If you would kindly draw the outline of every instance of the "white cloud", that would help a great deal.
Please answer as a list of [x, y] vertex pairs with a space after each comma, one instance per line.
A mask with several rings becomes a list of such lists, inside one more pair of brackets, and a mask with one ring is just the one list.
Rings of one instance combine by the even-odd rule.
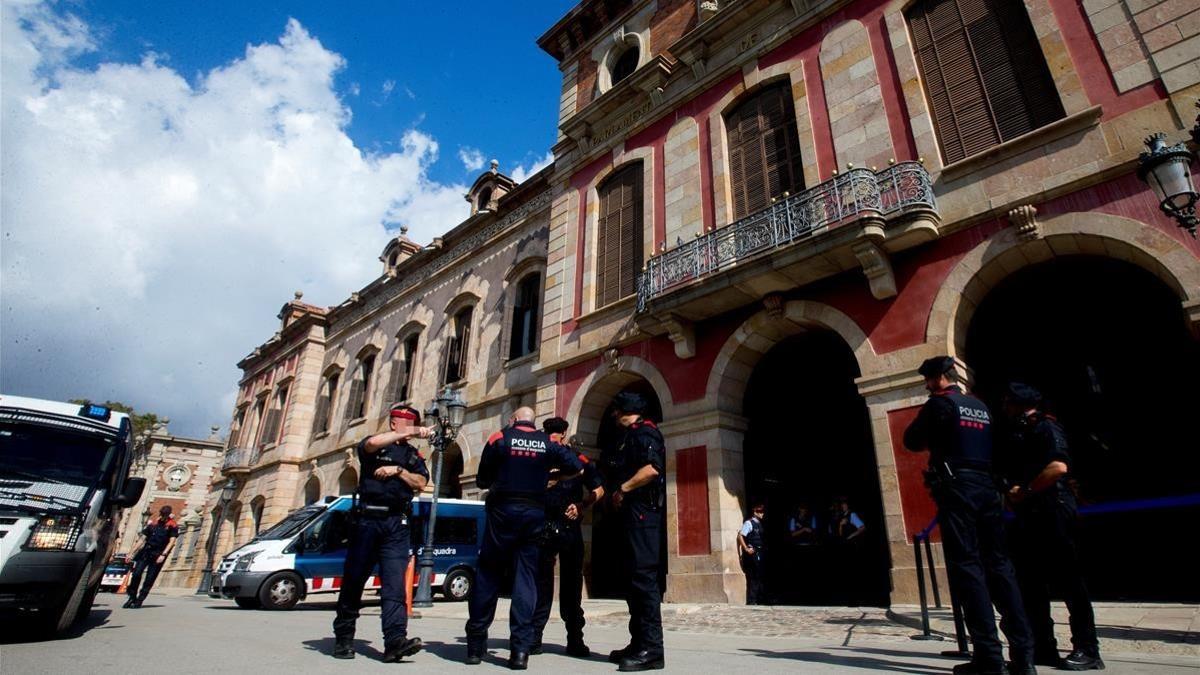
[[351, 95], [356, 97], [360, 95], [361, 91], [361, 85], [357, 82], [352, 82], [349, 87], [349, 92]]
[[377, 255], [389, 236], [386, 228], [407, 224], [414, 239], [427, 241], [462, 220], [468, 208], [460, 197], [467, 187], [432, 182], [426, 172], [439, 153], [437, 141], [416, 129], [405, 134], [396, 153], [372, 153], [356, 147], [345, 131], [352, 114], [334, 89], [334, 78], [345, 63], [293, 19], [276, 42], [257, 45], [191, 83], [152, 54], [137, 63], [103, 63], [85, 70], [73, 59], [98, 47], [86, 24], [35, 1], [6, 2], [3, 15], [2, 172], [4, 183], [0, 197], [3, 348], [0, 352], [0, 391], [52, 398], [120, 399], [170, 417], [177, 433], [206, 436], [209, 423], [229, 423], [229, 392], [239, 376], [234, 364], [278, 328], [275, 312], [299, 288], [313, 304], [335, 304], [378, 274]]
[[554, 157], [552, 151], [548, 151], [542, 158], [534, 160], [532, 164], [527, 167], [518, 165], [513, 171], [510, 177], [517, 183], [522, 183], [531, 176], [553, 163]]
[[385, 98], [389, 97], [391, 93], [392, 93], [396, 86], [396, 82], [394, 80], [388, 79], [381, 85], [381, 90]]
[[478, 171], [484, 167], [486, 163], [485, 157], [480, 150], [468, 147], [460, 147], [458, 153], [458, 157], [468, 172]]

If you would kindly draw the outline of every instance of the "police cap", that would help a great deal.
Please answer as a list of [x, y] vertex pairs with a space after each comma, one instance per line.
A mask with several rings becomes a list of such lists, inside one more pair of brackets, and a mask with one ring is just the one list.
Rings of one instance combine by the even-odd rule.
[[618, 411], [629, 414], [642, 414], [646, 411], [647, 405], [645, 399], [641, 395], [631, 392], [621, 392], [613, 399], [613, 407]]
[[552, 417], [543, 421], [543, 431], [548, 434], [555, 433], [562, 434], [566, 432], [569, 427], [569, 423], [564, 419], [560, 417]]
[[942, 375], [953, 372], [955, 366], [955, 362], [953, 358], [949, 356], [937, 356], [924, 361], [918, 369], [918, 373], [926, 379], [936, 378]]
[[1008, 386], [1005, 398], [1012, 403], [1025, 408], [1031, 408], [1038, 407], [1042, 401], [1042, 394], [1035, 388], [1029, 385], [1019, 382], [1011, 382]]

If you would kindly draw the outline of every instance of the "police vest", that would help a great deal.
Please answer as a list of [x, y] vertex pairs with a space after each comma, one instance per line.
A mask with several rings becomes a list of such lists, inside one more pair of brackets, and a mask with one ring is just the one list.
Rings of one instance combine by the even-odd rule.
[[489, 489], [488, 501], [529, 501], [544, 504], [551, 468], [567, 466], [569, 471], [579, 470], [578, 460], [564, 447], [552, 441], [546, 433], [538, 430], [529, 422], [518, 422], [512, 426], [495, 433], [489, 439], [482, 458], [480, 472]]
[[762, 522], [756, 518], [752, 518], [748, 521], [751, 527], [750, 533], [744, 536], [747, 545], [761, 553], [765, 548], [765, 535]]
[[176, 522], [172, 519], [166, 520], [155, 520], [150, 522], [143, 530], [143, 535], [145, 538], [145, 550], [151, 552], [160, 552], [164, 550], [172, 537], [178, 537], [178, 528]]
[[361, 474], [358, 489], [359, 498], [363, 504], [396, 508], [403, 508], [410, 504], [414, 496], [413, 488], [405, 481], [394, 477], [382, 480], [375, 477], [375, 472], [380, 468], [386, 466], [399, 466], [412, 473], [423, 475], [428, 479], [429, 475], [423, 459], [417, 449], [405, 442], [391, 444], [373, 453], [365, 452], [365, 440], [358, 445], [358, 456], [361, 469]]
[[[953, 467], [990, 470], [993, 456], [991, 418], [990, 411], [982, 401], [964, 394], [956, 385], [932, 394], [949, 402], [947, 428], [936, 430], [931, 439], [931, 451], [935, 454], [934, 460], [947, 462]], [[934, 447], [932, 442], [935, 438], [939, 442], [940, 447]]]
[[582, 524], [580, 519], [568, 520], [565, 516], [565, 510], [570, 504], [582, 501], [587, 493], [601, 486], [600, 476], [595, 464], [585, 456], [579, 453], [578, 458], [584, 467], [583, 472], [569, 478], [560, 480], [546, 491], [546, 507], [548, 520], [553, 520], [578, 527]]
[[662, 434], [651, 420], [640, 420], [629, 427], [621, 444], [616, 451], [608, 456], [606, 477], [613, 476], [612, 489], [615, 490], [631, 478], [644, 466], [653, 465], [658, 471], [658, 476], [647, 484], [632, 491], [626, 496], [625, 501], [631, 505], [636, 504], [654, 510], [662, 509], [665, 505], [665, 448]]

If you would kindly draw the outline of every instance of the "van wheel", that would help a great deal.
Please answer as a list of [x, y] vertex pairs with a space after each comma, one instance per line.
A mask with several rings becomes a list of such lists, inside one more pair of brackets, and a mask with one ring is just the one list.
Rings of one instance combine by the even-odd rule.
[[75, 626], [81, 625], [87, 618], [90, 614], [93, 607], [95, 598], [100, 589], [100, 584], [98, 582], [87, 590], [77, 611], [74, 621]]
[[455, 601], [463, 601], [467, 599], [473, 586], [473, 575], [468, 571], [459, 569], [449, 573], [444, 581], [443, 588], [443, 594], [448, 600]]
[[261, 587], [258, 596], [262, 608], [269, 610], [287, 610], [292, 608], [299, 602], [304, 582], [295, 574], [291, 572], [280, 572], [268, 577]]
[[69, 595], [59, 605], [45, 609], [41, 621], [40, 632], [49, 637], [60, 633], [70, 628], [74, 624], [85, 599], [89, 596], [94, 597], [94, 593], [89, 593], [88, 583], [92, 568], [92, 563], [89, 559], [82, 571], [79, 578]]
[[259, 609], [262, 605], [258, 597], [236, 597], [235, 602], [238, 607], [245, 609]]

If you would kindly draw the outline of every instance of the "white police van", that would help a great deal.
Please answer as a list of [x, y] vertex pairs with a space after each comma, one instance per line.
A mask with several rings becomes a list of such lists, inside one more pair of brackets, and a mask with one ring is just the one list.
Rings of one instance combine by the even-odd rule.
[[[340, 589], [348, 542], [348, 520], [353, 502], [352, 496], [342, 496], [298, 509], [242, 547], [225, 556], [214, 573], [209, 597], [232, 599], [241, 607], [279, 610], [290, 609], [311, 594], [335, 593]], [[467, 598], [473, 585], [484, 528], [484, 502], [439, 498], [435, 537], [433, 589], [451, 600], [461, 601]], [[420, 555], [430, 503], [429, 497], [415, 499], [409, 524], [414, 555]], [[380, 589], [376, 568], [367, 580], [366, 590]]]
[[95, 405], [82, 405], [0, 395], [0, 611], [26, 616], [41, 633], [52, 634], [65, 630], [88, 615], [115, 545], [119, 509], [136, 504], [144, 488], [145, 479], [127, 477], [131, 459], [131, 422], [126, 414]]

